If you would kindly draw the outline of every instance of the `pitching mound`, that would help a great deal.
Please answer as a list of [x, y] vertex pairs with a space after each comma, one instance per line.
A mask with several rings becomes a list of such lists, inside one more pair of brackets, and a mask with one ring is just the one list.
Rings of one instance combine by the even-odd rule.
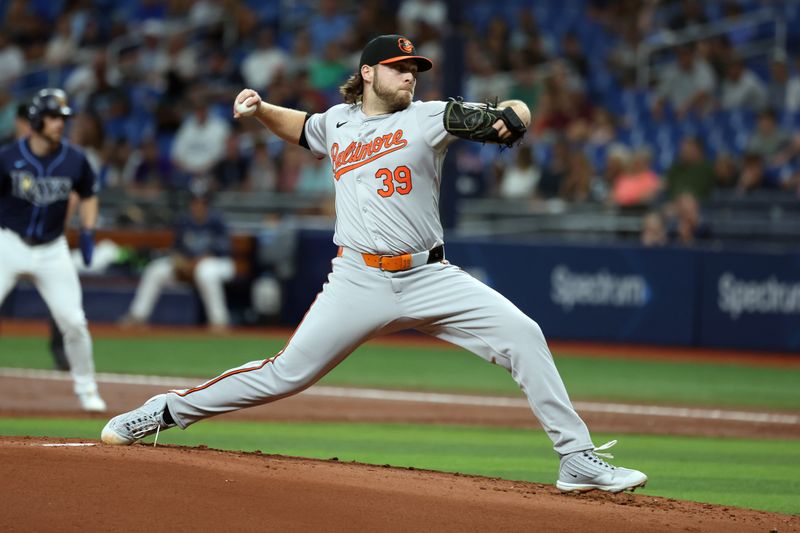
[[202, 448], [135, 445], [124, 449], [63, 439], [0, 438], [0, 523], [5, 531], [277, 531], [616, 531], [727, 531], [800, 531], [800, 517], [670, 500], [643, 495], [590, 493], [579, 495], [562, 495], [553, 486], [427, 471], [266, 455], [225, 452]]

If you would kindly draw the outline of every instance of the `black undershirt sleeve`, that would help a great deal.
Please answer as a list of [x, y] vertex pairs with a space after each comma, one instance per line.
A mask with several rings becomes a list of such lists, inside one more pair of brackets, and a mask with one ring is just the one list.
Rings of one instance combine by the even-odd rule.
[[305, 125], [309, 119], [311, 115], [310, 113], [306, 113], [306, 114], [302, 130], [301, 131], [301, 135], [299, 139], [298, 144], [302, 147], [310, 150], [310, 147], [306, 138], [305, 131]]

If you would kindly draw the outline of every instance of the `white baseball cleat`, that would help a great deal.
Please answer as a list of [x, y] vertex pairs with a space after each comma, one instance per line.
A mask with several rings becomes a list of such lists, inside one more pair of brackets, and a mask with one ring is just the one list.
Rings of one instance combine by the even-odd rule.
[[613, 455], [599, 452], [610, 448], [618, 442], [614, 440], [594, 449], [578, 452], [562, 457], [560, 467], [559, 478], [556, 484], [557, 488], [563, 491], [579, 491], [600, 490], [615, 493], [640, 487], [644, 487], [648, 479], [646, 475], [640, 471], [609, 465], [602, 457], [613, 458]]
[[151, 398], [140, 407], [131, 411], [124, 413], [110, 419], [101, 432], [101, 439], [103, 443], [114, 445], [129, 445], [147, 436], [176, 425], [164, 423], [163, 416], [166, 405], [166, 394], [160, 394]]
[[77, 394], [82, 410], [88, 412], [105, 412], [107, 408], [106, 404], [99, 394], [96, 390], [89, 391]]

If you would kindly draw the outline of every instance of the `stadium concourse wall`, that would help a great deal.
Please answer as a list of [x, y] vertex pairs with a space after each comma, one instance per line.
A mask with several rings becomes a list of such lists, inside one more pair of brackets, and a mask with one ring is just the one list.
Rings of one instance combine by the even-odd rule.
[[[549, 339], [776, 351], [800, 354], [800, 252], [727, 251], [698, 248], [646, 248], [636, 245], [587, 245], [495, 241], [449, 238], [446, 244], [446, 258], [500, 292], [538, 322]], [[295, 276], [284, 283], [282, 322], [289, 326], [299, 323], [328, 275], [336, 251], [330, 231], [300, 230], [297, 242]], [[84, 303], [90, 322], [114, 322], [126, 312], [137, 284], [135, 279], [93, 277], [83, 279]], [[189, 286], [177, 286], [163, 293], [152, 317], [154, 324], [202, 324], [203, 312], [196, 292]], [[46, 318], [46, 308], [31, 285], [23, 283], [12, 292], [0, 311], [1, 315], [19, 318]]]

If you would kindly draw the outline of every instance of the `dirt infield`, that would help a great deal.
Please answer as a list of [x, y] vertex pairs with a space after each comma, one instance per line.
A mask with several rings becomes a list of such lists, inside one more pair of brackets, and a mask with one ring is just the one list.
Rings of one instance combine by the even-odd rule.
[[[391, 467], [171, 446], [108, 447], [93, 439], [88, 446], [55, 446], [79, 441], [18, 437], [0, 438], [0, 532], [37, 531], [281, 531], [377, 531], [494, 531], [608, 531], [771, 532], [800, 531], [800, 517], [632, 494], [601, 494], [563, 495], [550, 485]], [[352, 421], [538, 427], [528, 407], [472, 406], [388, 400], [336, 398], [302, 394], [276, 403], [225, 415], [225, 419], [264, 421]], [[100, 383], [110, 415], [88, 415], [80, 412], [68, 379], [36, 379], [0, 376], [0, 417], [105, 418], [140, 405], [144, 399], [173, 386]], [[621, 414], [581, 413], [594, 431], [800, 439], [800, 425]], [[724, 353], [718, 362], [729, 362], [794, 366], [797, 359], [744, 357]], [[114, 328], [94, 332], [114, 336]], [[37, 325], [30, 334], [47, 333]], [[418, 342], [414, 338], [389, 342]], [[654, 356], [669, 357], [667, 351]]]
[[255, 454], [236, 453], [196, 448], [134, 446], [126, 448], [102, 446], [51, 446], [75, 441], [26, 438], [0, 438], [0, 497], [3, 501], [0, 518], [4, 531], [241, 531], [351, 531], [514, 531], [692, 531], [759, 532], [800, 530], [800, 518], [760, 512], [627, 494], [561, 495], [553, 486], [426, 471]]
[[[135, 445], [129, 448], [112, 448], [91, 440], [89, 447], [60, 447], [42, 446], [78, 441], [13, 437], [0, 439], [0, 530], [4, 531], [390, 531], [688, 531], [693, 532], [800, 531], [800, 517], [628, 494], [563, 495], [550, 485], [387, 467], [180, 447]], [[536, 422], [528, 409], [421, 404], [300, 395], [277, 403], [225, 415], [226, 419], [255, 420], [343, 420], [471, 424], [534, 427]], [[87, 417], [106, 419], [107, 415], [80, 414], [68, 380], [40, 380], [0, 377], [0, 416]], [[770, 429], [782, 437], [800, 438], [798, 425], [781, 427], [756, 424], [665, 420], [655, 421], [639, 416], [587, 416], [594, 430], [724, 435], [756, 435]], [[147, 396], [165, 390], [162, 386], [100, 384], [112, 414], [135, 407]]]

